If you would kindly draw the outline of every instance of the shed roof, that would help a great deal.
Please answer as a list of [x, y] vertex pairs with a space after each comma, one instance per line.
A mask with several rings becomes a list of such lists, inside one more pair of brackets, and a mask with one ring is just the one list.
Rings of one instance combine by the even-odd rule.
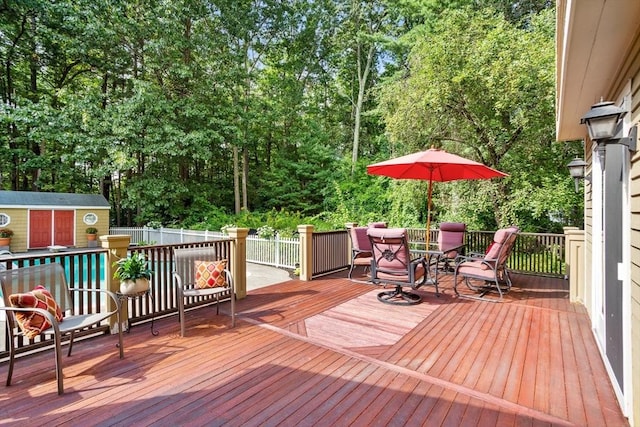
[[35, 207], [46, 207], [53, 208], [57, 207], [68, 208], [110, 208], [110, 204], [103, 195], [94, 194], [58, 193], [21, 191], [0, 191], [0, 208]]

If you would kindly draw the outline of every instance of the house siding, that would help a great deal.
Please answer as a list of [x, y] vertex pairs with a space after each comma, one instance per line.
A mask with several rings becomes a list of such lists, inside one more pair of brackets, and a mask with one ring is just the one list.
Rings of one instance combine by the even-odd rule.
[[[597, 100], [612, 100], [620, 104], [624, 97], [625, 107], [632, 111], [624, 120], [631, 125], [640, 124], [640, 27], [637, 21], [640, 11], [640, 2], [633, 0], [610, 1], [606, 0], [582, 1], [558, 0], [556, 6], [557, 17], [556, 32], [557, 95], [556, 100], [556, 136], [559, 141], [568, 141], [585, 138], [585, 162], [592, 166], [593, 145], [579, 119]], [[627, 192], [629, 200], [624, 203], [625, 210], [623, 234], [625, 245], [623, 256], [628, 265], [624, 280], [623, 308], [625, 376], [624, 381], [624, 410], [632, 427], [640, 427], [640, 151], [631, 155]], [[585, 183], [585, 209], [584, 213], [585, 235], [585, 278], [579, 287], [594, 327], [602, 328], [599, 308], [594, 308], [593, 296], [596, 288], [604, 285], [592, 275], [618, 266], [604, 264], [594, 249], [599, 246], [600, 233], [599, 226], [594, 220], [600, 218], [599, 209], [606, 209], [598, 194], [592, 194], [590, 183]]]
[[[633, 391], [632, 402], [632, 413], [630, 417], [633, 425], [637, 425], [640, 420], [640, 152], [636, 152], [631, 158], [630, 179], [630, 235], [630, 257], [631, 263], [630, 267], [631, 285], [630, 293], [631, 337], [631, 377]], [[630, 66], [634, 73], [631, 82], [631, 123], [640, 123], [640, 42], [636, 41], [634, 50], [636, 54], [629, 57], [634, 59], [630, 62]]]
[[[585, 260], [591, 260], [593, 255], [592, 247], [593, 237], [593, 210], [592, 189], [590, 181], [585, 180], [585, 202], [584, 219], [585, 241]], [[583, 289], [581, 291], [583, 298], [582, 302], [589, 313], [590, 316], [593, 317], [591, 312], [592, 306], [592, 291], [593, 285], [592, 272], [591, 268], [585, 268]], [[591, 151], [589, 148], [585, 147], [584, 152], [586, 153], [585, 160], [589, 165], [592, 165]], [[592, 264], [589, 262], [585, 262], [585, 267]], [[585, 137], [585, 145], [587, 144], [587, 138]], [[586, 172], [592, 174], [591, 170]]]

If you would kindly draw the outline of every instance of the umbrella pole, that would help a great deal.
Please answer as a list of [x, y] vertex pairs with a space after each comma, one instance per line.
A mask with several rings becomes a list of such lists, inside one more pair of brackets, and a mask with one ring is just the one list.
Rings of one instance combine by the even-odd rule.
[[425, 249], [429, 251], [430, 241], [430, 234], [431, 214], [431, 210], [432, 188], [432, 180], [429, 180], [428, 190], [427, 211], [427, 215], [426, 236], [425, 240], [426, 244]]

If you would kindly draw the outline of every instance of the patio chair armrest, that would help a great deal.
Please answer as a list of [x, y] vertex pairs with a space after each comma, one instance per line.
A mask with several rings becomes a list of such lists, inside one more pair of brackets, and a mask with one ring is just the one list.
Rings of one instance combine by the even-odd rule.
[[445, 254], [447, 253], [455, 251], [458, 252], [462, 252], [462, 248], [463, 250], [466, 246], [466, 243], [463, 243], [461, 244], [443, 249], [440, 251], [438, 251]]
[[480, 258], [472, 256], [464, 256], [460, 255], [455, 258], [455, 263], [456, 269], [462, 264], [468, 261], [472, 261], [476, 263], [480, 262], [479, 263], [487, 267], [484, 269], [495, 271], [496, 269], [497, 263], [495, 260], [487, 259]]
[[227, 277], [228, 285], [228, 286], [233, 292], [235, 295], [235, 286], [233, 277], [229, 269], [224, 269], [224, 271]]
[[184, 285], [182, 277], [177, 271], [173, 271], [172, 273], [173, 281], [179, 289], [183, 289], [184, 287]]
[[[195, 287], [195, 283], [184, 283], [184, 282], [180, 274], [174, 271], [172, 274], [174, 282], [181, 292], [186, 289], [191, 289]], [[235, 288], [232, 273], [227, 269], [223, 269], [229, 283], [229, 287], [235, 292]]]
[[372, 252], [371, 250], [363, 250], [354, 248], [353, 247], [352, 252], [354, 255], [365, 254], [369, 254], [366, 256], [371, 256]]
[[469, 255], [459, 255], [455, 257], [454, 262], [457, 265], [467, 261], [473, 260], [477, 260], [479, 258]]
[[[121, 303], [117, 296], [115, 292], [109, 290], [103, 289], [76, 288], [69, 288], [70, 292], [95, 293], [100, 293], [109, 296], [116, 305], [116, 310], [109, 313], [114, 313], [115, 311], [119, 311], [121, 307]], [[70, 310], [75, 313], [74, 309]]]
[[0, 307], [0, 310], [10, 312], [35, 312], [44, 316], [52, 327], [57, 335], [61, 334], [59, 330], [58, 322], [55, 318], [49, 311], [45, 309], [32, 307], [28, 308], [25, 308], [9, 306], [7, 307]]
[[418, 265], [422, 264], [426, 269], [427, 265], [427, 258], [423, 256], [421, 256], [411, 260], [409, 265], [411, 270], [414, 272]]
[[437, 264], [439, 259], [443, 255], [441, 251], [437, 250], [427, 250], [424, 255], [423, 257], [425, 261], [425, 266], [430, 265]]
[[475, 258], [484, 258], [485, 254], [486, 253], [480, 252], [468, 252], [467, 255], [468, 257]]
[[100, 289], [80, 288], [72, 288], [71, 287], [70, 292], [74, 292], [93, 293], [103, 293], [107, 295], [112, 298], [115, 302], [119, 302], [116, 294], [112, 291], [104, 289]]
[[472, 254], [474, 253], [470, 253], [466, 255], [457, 255], [454, 261], [456, 265], [469, 261], [480, 261], [484, 262], [488, 260], [484, 259], [484, 254], [483, 254], [479, 256]]

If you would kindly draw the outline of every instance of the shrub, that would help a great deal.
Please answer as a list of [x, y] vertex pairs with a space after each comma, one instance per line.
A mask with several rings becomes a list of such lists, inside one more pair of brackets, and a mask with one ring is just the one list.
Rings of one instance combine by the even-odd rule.
[[266, 225], [260, 226], [257, 230], [258, 237], [259, 237], [263, 239], [270, 239], [274, 237], [275, 237], [275, 231], [273, 227]]
[[4, 228], [0, 229], [0, 238], [10, 238], [14, 235], [13, 231], [7, 228]]

